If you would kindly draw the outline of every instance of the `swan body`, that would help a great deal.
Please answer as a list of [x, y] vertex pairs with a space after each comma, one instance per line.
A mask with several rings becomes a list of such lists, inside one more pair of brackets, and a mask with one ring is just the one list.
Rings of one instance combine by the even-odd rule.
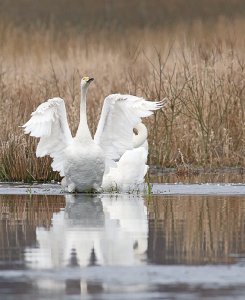
[[105, 157], [101, 148], [96, 144], [92, 141], [88, 141], [84, 146], [80, 141], [75, 141], [65, 149], [64, 158], [64, 164], [65, 176], [62, 181], [62, 185], [66, 188], [68, 192], [81, 191], [88, 191], [92, 190], [99, 191], [101, 186], [105, 167]]
[[[112, 94], [105, 98], [97, 130], [93, 139], [87, 124], [86, 107], [86, 98], [88, 87], [94, 78], [84, 77], [81, 82], [80, 123], [75, 137], [72, 137], [68, 123], [64, 100], [57, 97], [40, 104], [27, 123], [22, 126], [26, 134], [40, 138], [36, 152], [37, 157], [42, 157], [48, 154], [53, 160], [52, 165], [53, 171], [58, 171], [63, 178], [62, 184], [67, 192], [84, 192], [93, 190], [97, 191], [114, 189], [121, 190], [126, 190], [131, 186], [140, 184], [144, 182], [144, 177], [148, 168], [146, 164], [148, 151], [147, 138], [147, 130], [145, 126], [141, 121], [141, 118], [149, 116], [153, 113], [152, 111], [162, 108], [165, 102], [164, 100], [159, 102], [146, 101], [145, 99], [130, 95]], [[136, 128], [137, 134], [133, 133]]]

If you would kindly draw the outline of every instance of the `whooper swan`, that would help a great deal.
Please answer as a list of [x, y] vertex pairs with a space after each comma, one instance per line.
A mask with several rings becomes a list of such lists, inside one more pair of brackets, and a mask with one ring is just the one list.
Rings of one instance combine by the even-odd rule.
[[[156, 102], [146, 101], [145, 99], [130, 95], [112, 94], [105, 98], [100, 119], [94, 139], [92, 137], [87, 123], [86, 108], [86, 96], [88, 88], [93, 79], [88, 77], [82, 77], [81, 84], [80, 123], [75, 137], [72, 136], [69, 128], [64, 100], [58, 97], [50, 99], [37, 107], [36, 111], [33, 112], [29, 121], [23, 125], [25, 134], [40, 138], [36, 151], [36, 157], [42, 157], [48, 154], [53, 160], [52, 165], [52, 169], [59, 172], [62, 177], [62, 184], [66, 191], [71, 192], [79, 192], [108, 190], [116, 188], [120, 190], [125, 190], [144, 182], [144, 177], [148, 168], [146, 164], [148, 151], [147, 142], [147, 130], [141, 121], [142, 117], [150, 116], [154, 111], [163, 107], [165, 101]], [[137, 132], [137, 136], [133, 131], [135, 128]]]

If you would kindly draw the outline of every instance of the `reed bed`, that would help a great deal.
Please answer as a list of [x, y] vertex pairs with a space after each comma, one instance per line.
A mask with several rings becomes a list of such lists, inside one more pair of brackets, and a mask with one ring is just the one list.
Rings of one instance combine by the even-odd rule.
[[122, 30], [115, 30], [108, 28], [78, 30], [70, 26], [58, 30], [54, 27], [33, 26], [24, 29], [8, 22], [0, 21], [0, 115], [2, 123], [0, 130], [1, 141], [0, 150], [0, 180], [17, 181], [38, 181], [59, 180], [59, 175], [51, 171], [49, 158], [36, 159], [35, 154], [36, 140], [24, 135], [20, 126], [28, 120], [32, 111], [42, 102], [51, 97], [59, 96], [65, 99], [70, 126], [74, 135], [79, 121], [79, 103], [80, 91], [79, 84], [81, 76], [88, 75], [96, 78], [88, 94], [88, 122], [92, 132], [95, 132], [105, 96], [115, 92], [137, 94], [153, 101], [168, 97], [168, 106], [145, 121], [149, 131], [149, 165], [172, 167], [244, 167], [245, 109], [244, 93], [245, 85], [245, 40], [244, 36], [245, 20], [237, 18], [234, 22], [221, 17], [215, 22], [194, 21], [190, 24], [180, 22], [173, 26], [161, 27], [152, 29], [126, 28]]

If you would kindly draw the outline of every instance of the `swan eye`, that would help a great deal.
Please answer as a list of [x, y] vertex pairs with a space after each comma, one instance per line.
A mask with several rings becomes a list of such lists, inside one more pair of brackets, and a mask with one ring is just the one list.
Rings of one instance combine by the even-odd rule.
[[134, 128], [133, 129], [133, 133], [136, 135], [138, 135], [138, 129]]

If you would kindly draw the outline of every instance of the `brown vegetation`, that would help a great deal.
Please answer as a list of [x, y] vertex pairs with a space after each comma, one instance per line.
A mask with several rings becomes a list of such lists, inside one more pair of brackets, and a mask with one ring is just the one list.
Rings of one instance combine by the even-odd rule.
[[245, 102], [245, 41], [244, 37], [245, 21], [241, 19], [232, 22], [220, 18], [216, 23], [204, 23], [197, 20], [190, 25], [179, 22], [176, 26], [150, 29], [126, 28], [122, 31], [108, 28], [94, 30], [90, 29], [79, 31], [71, 27], [65, 27], [60, 31], [53, 28], [31, 27], [24, 29], [3, 21], [0, 24], [0, 113], [1, 121], [0, 176], [1, 180], [44, 180], [58, 179], [57, 174], [51, 172], [49, 158], [35, 159], [36, 140], [24, 135], [20, 126], [26, 122], [37, 105], [51, 97], [60, 96], [65, 99], [71, 128], [74, 133], [78, 124], [79, 110], [79, 83], [81, 75], [90, 75], [96, 78], [88, 94], [88, 119], [90, 128], [95, 132], [104, 97], [112, 92], [130, 93], [157, 101], [168, 96], [168, 107], [146, 120], [149, 131], [149, 142], [150, 148], [149, 163], [153, 165], [178, 167], [184, 161], [186, 165], [215, 167], [224, 166], [244, 166]]

